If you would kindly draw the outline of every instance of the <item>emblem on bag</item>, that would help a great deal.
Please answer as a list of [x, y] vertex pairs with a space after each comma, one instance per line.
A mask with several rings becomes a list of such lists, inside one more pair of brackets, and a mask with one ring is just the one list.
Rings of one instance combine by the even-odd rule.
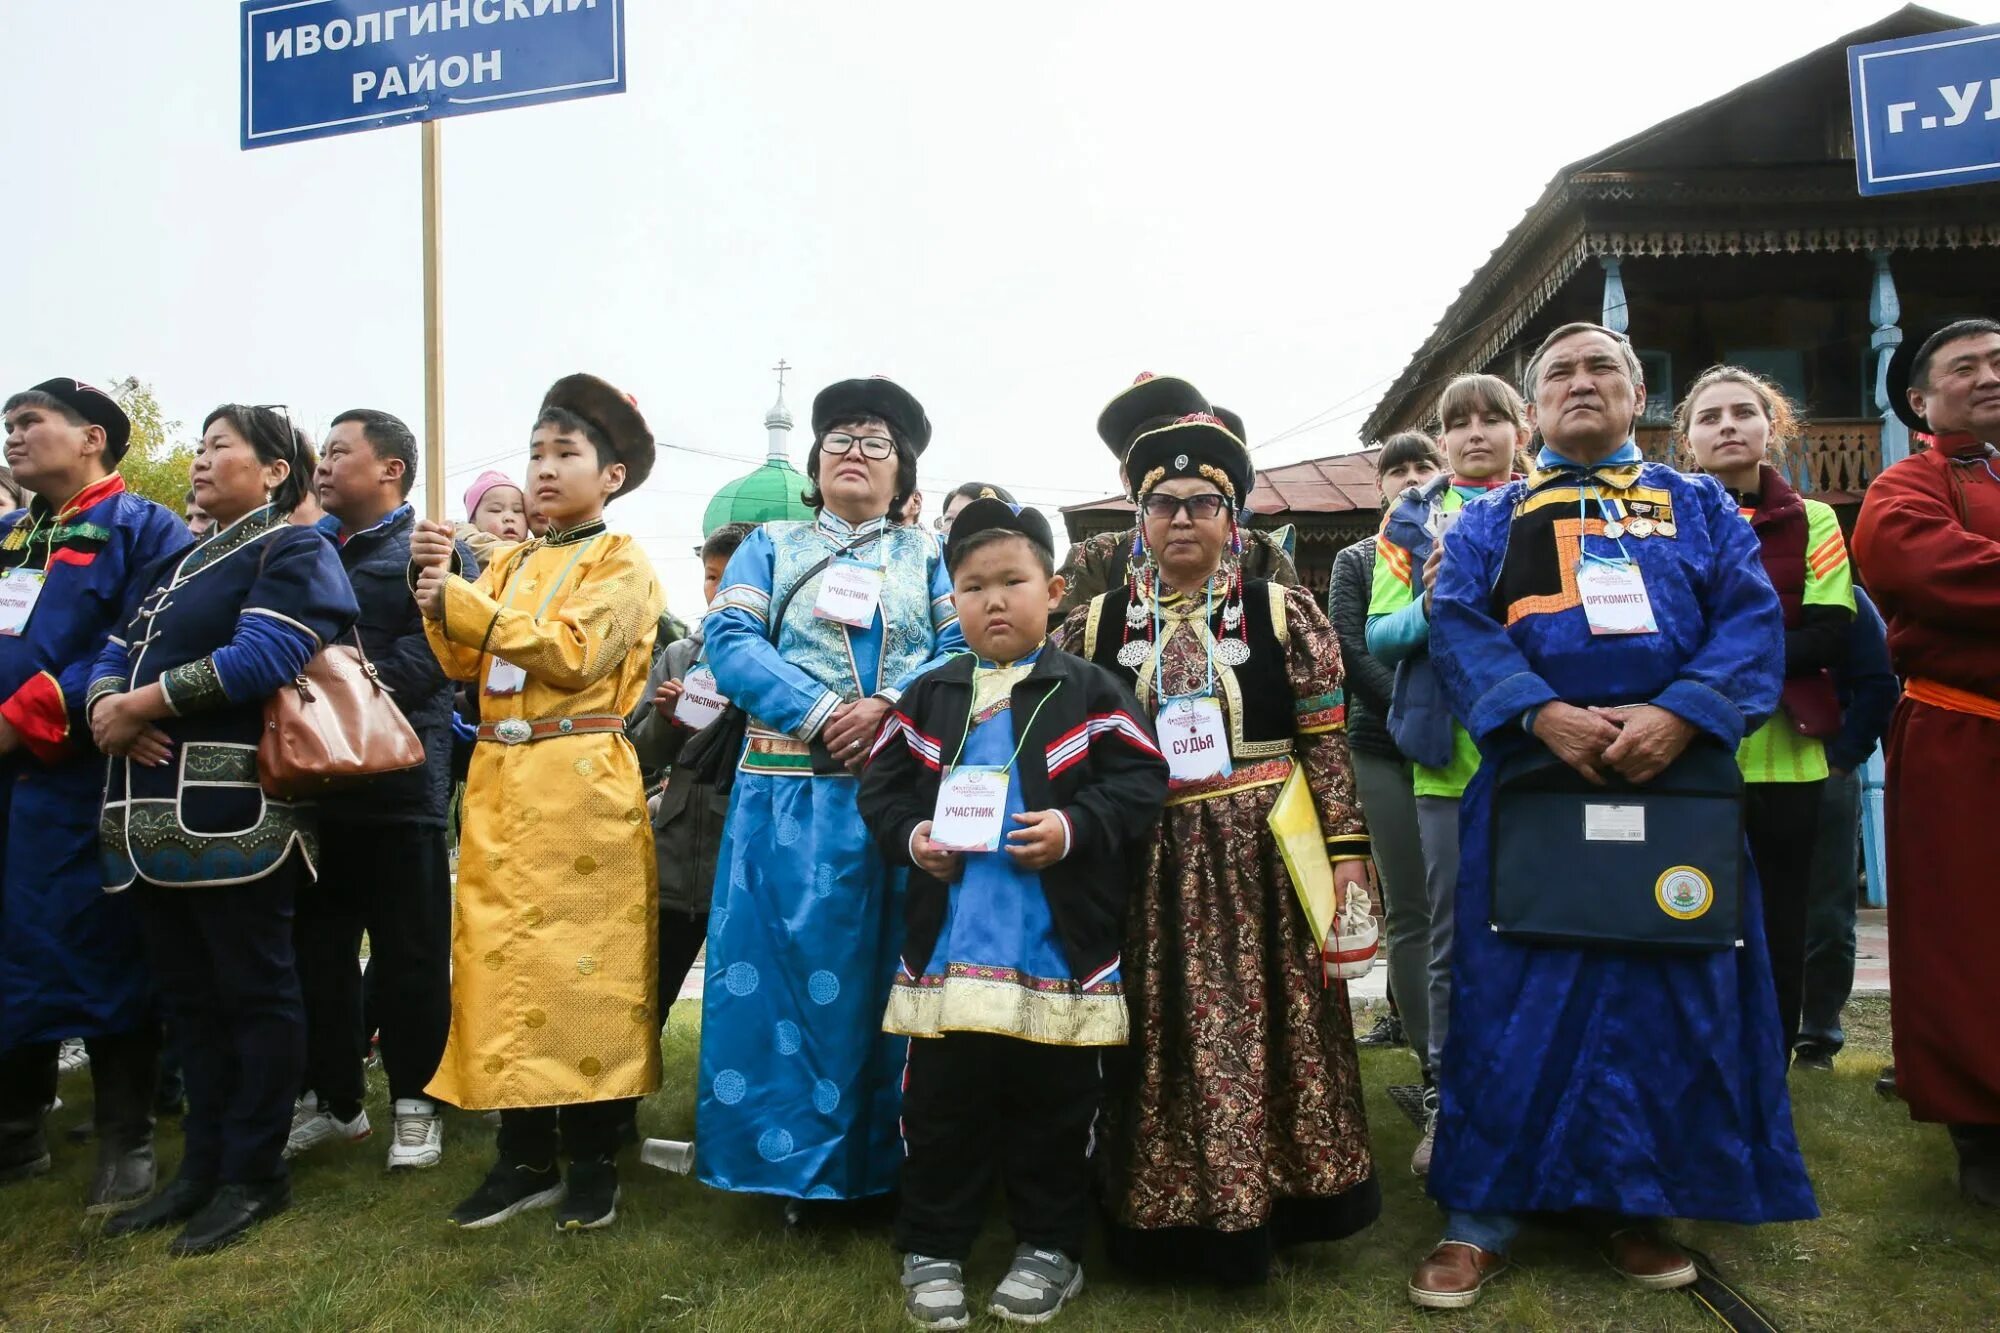
[[509, 718], [496, 723], [494, 732], [496, 739], [507, 745], [517, 745], [532, 739], [532, 725], [524, 719], [516, 718]]
[[1714, 902], [1713, 882], [1704, 874], [1692, 866], [1678, 866], [1667, 869], [1656, 882], [1656, 899], [1664, 913], [1678, 920], [1693, 920], [1705, 914]]

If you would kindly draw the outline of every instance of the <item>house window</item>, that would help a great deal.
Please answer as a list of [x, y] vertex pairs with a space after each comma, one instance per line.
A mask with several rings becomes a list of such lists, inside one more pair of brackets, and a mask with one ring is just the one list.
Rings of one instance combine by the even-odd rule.
[[1805, 372], [1803, 351], [1782, 347], [1745, 347], [1724, 350], [1724, 358], [1726, 362], [1749, 370], [1776, 385], [1797, 405], [1805, 403]]
[[1665, 351], [1645, 350], [1641, 349], [1636, 351], [1642, 368], [1647, 395], [1641, 418], [1643, 424], [1663, 425], [1671, 423], [1675, 404], [1671, 355]]

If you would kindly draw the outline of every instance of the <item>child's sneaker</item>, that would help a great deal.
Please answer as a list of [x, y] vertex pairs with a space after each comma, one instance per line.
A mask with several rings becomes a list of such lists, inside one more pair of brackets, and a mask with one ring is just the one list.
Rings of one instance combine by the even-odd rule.
[[[314, 1101], [302, 1100], [297, 1109], [283, 1153], [284, 1158], [293, 1158], [322, 1144], [332, 1142], [357, 1142], [368, 1138], [373, 1131], [364, 1107], [352, 1120], [340, 1120], [331, 1109], [323, 1109]], [[309, 1100], [314, 1094], [307, 1094]]]
[[959, 1261], [908, 1254], [904, 1258], [901, 1282], [905, 1290], [904, 1309], [911, 1321], [921, 1328], [943, 1330], [965, 1329], [970, 1319], [962, 1266]]
[[553, 1162], [539, 1169], [503, 1159], [497, 1162], [479, 1188], [452, 1211], [449, 1221], [463, 1229], [478, 1229], [498, 1224], [524, 1211], [553, 1205], [563, 1197], [564, 1187], [562, 1177]]
[[616, 1220], [616, 1208], [620, 1195], [615, 1164], [609, 1159], [572, 1161], [568, 1173], [566, 1199], [556, 1221], [557, 1230], [574, 1231], [607, 1227]]
[[1052, 1319], [1067, 1301], [1081, 1290], [1084, 1281], [1081, 1266], [1061, 1252], [1021, 1245], [1016, 1250], [1010, 1271], [996, 1288], [988, 1311], [1006, 1321], [1027, 1324], [1040, 1324]]

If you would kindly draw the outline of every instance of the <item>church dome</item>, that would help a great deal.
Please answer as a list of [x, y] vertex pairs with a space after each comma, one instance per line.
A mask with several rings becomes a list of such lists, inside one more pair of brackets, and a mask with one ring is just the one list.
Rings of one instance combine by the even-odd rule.
[[729, 482], [718, 491], [704, 511], [702, 529], [704, 536], [729, 523], [759, 523], [782, 520], [812, 521], [814, 513], [800, 498], [807, 487], [807, 479], [784, 458], [773, 458], [748, 474]]
[[788, 460], [788, 436], [795, 423], [783, 399], [784, 373], [791, 368], [782, 361], [775, 368], [779, 378], [778, 397], [764, 419], [767, 435], [767, 457], [762, 466], [720, 488], [704, 512], [702, 528], [704, 536], [727, 524], [794, 520], [811, 522], [815, 515], [801, 498], [808, 481]]

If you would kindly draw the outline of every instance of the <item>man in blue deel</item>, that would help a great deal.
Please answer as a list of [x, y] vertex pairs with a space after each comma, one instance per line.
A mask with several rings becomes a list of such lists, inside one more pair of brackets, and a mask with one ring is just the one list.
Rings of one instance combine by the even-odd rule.
[[1530, 361], [1524, 387], [1541, 447], [1533, 473], [1468, 506], [1448, 536], [1434, 598], [1431, 644], [1454, 713], [1480, 743], [1481, 765], [1464, 796], [1452, 1008], [1430, 1189], [1447, 1214], [1444, 1239], [1417, 1268], [1408, 1290], [1419, 1307], [1463, 1308], [1499, 1270], [1526, 1213], [1564, 1213], [1597, 1231], [1614, 1270], [1649, 1290], [1685, 1286], [1698, 1276], [1691, 1258], [1656, 1227], [1674, 1216], [1752, 1224], [1817, 1216], [1792, 1124], [1783, 1048], [1754, 875], [1740, 831], [1741, 775], [1731, 771], [1736, 745], [1777, 706], [1783, 666], [1782, 618], [1751, 529], [1716, 482], [1642, 460], [1631, 434], [1645, 395], [1640, 364], [1624, 336], [1594, 325], [1568, 325], [1553, 332]]
[[116, 468], [129, 443], [130, 422], [110, 395], [77, 380], [58, 377], [11, 396], [4, 407], [6, 461], [29, 495], [28, 507], [0, 518], [0, 1182], [27, 1178], [50, 1169], [43, 1114], [55, 1095], [57, 1044], [64, 1037], [83, 1036], [91, 1059], [98, 1164], [85, 1198], [88, 1212], [110, 1212], [145, 1197], [153, 1188], [152, 1115], [161, 1032], [130, 901], [102, 893], [96, 829], [105, 769], [82, 714], [90, 668], [123, 616], [130, 581], [191, 539], [182, 520], [162, 507], [128, 492]]

